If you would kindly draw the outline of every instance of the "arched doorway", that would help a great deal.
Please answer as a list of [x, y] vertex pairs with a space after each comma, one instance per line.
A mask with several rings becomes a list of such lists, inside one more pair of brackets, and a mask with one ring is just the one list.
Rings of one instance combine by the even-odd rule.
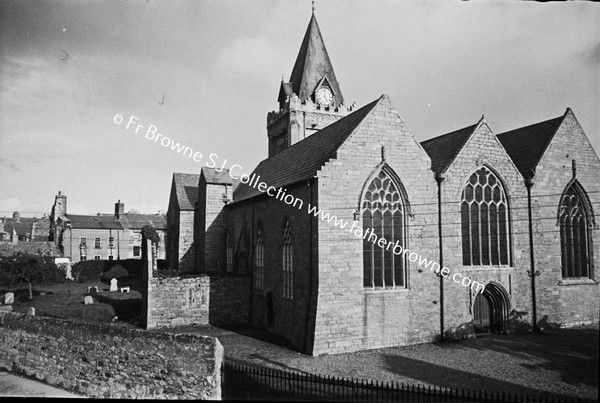
[[475, 334], [505, 333], [507, 330], [508, 314], [510, 310], [510, 301], [506, 290], [500, 285], [496, 283], [490, 283], [486, 285], [483, 293], [478, 293], [475, 299], [473, 309], [473, 325]]

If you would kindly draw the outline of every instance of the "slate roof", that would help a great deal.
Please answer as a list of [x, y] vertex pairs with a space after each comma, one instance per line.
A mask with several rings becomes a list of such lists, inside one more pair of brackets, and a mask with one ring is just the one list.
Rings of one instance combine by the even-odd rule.
[[302, 44], [289, 80], [293, 91], [302, 100], [308, 100], [318, 84], [325, 76], [335, 96], [334, 108], [344, 103], [344, 100], [319, 28], [315, 15], [313, 14], [306, 31]]
[[[206, 182], [210, 184], [233, 184], [237, 181], [230, 176], [229, 169], [224, 169], [220, 172], [213, 168], [204, 167], [200, 170], [204, 176]], [[238, 175], [240, 173], [235, 173]]]
[[61, 257], [62, 255], [60, 251], [53, 242], [43, 241], [45, 242], [18, 242], [15, 246], [10, 242], [0, 242], [0, 256], [7, 256], [19, 252], [34, 254], [49, 255], [53, 257]]
[[565, 115], [496, 135], [500, 141], [518, 169], [525, 178], [529, 178], [536, 167], [561, 124], [566, 114], [571, 109], [567, 109]]
[[159, 230], [166, 230], [167, 225], [166, 216], [162, 214], [139, 214], [127, 213], [119, 215], [119, 220], [124, 228], [128, 229], [137, 230], [141, 230], [142, 227], [146, 225], [150, 225]]
[[71, 224], [71, 228], [76, 229], [122, 229], [116, 219], [114, 215], [79, 215], [67, 214], [67, 218]]
[[194, 210], [198, 197], [198, 185], [200, 174], [173, 173], [173, 177], [177, 201], [179, 206], [180, 210]]
[[[317, 172], [326, 162], [335, 157], [338, 149], [360, 124], [363, 120], [386, 95], [337, 121], [308, 137], [294, 144], [285, 150], [270, 158], [263, 160], [252, 173], [260, 176], [259, 182], [263, 182], [270, 186], [277, 187], [289, 185], [315, 176]], [[263, 194], [257, 189], [240, 183], [234, 194], [234, 203]]]
[[14, 229], [19, 237], [23, 237], [32, 236], [32, 226], [34, 222], [40, 220], [37, 218], [25, 218], [21, 217], [18, 221], [13, 218], [4, 218], [4, 231], [5, 231], [12, 235]]
[[431, 159], [432, 163], [431, 169], [437, 173], [442, 173], [449, 167], [475, 130], [478, 127], [479, 123], [436, 137], [422, 142], [420, 143]]

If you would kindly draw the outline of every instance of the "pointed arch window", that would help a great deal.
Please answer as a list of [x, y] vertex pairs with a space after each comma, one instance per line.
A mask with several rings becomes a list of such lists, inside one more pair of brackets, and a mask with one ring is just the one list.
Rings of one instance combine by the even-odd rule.
[[261, 223], [259, 223], [258, 226], [256, 238], [255, 260], [254, 281], [254, 285], [256, 289], [262, 290], [264, 286], [264, 232]]
[[[406, 274], [407, 262], [405, 256], [393, 254], [393, 247], [382, 248], [377, 244], [377, 240], [383, 238], [387, 241], [387, 245], [398, 243], [401, 247], [406, 248], [407, 231], [406, 224], [406, 200], [400, 183], [395, 178], [390, 168], [384, 166], [371, 181], [364, 194], [362, 204], [362, 226], [364, 235], [363, 240], [363, 284], [365, 288], [390, 288], [407, 287]], [[374, 243], [374, 236], [368, 235], [366, 231], [377, 236]]]
[[231, 229], [227, 229], [226, 240], [226, 272], [233, 272], [233, 244], [232, 233]]
[[559, 215], [561, 243], [562, 278], [587, 278], [591, 277], [590, 264], [591, 239], [589, 232], [589, 223], [591, 220], [591, 212], [586, 208], [585, 199], [585, 193], [578, 183], [574, 182], [567, 189], [561, 198]]
[[462, 251], [463, 265], [482, 266], [491, 266], [510, 265], [511, 260], [510, 251], [511, 245], [510, 238], [509, 215], [507, 196], [501, 181], [492, 171], [485, 167], [480, 167], [470, 177], [462, 192], [461, 203]]
[[283, 298], [293, 299], [293, 254], [292, 233], [289, 219], [286, 217], [284, 222], [282, 250], [283, 264], [282, 268], [283, 270]]

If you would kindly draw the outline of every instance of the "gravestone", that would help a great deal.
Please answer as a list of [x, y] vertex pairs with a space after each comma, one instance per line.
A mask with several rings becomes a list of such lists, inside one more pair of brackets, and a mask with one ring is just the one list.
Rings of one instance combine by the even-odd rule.
[[27, 315], [30, 316], [35, 316], [35, 309], [34, 307], [30, 307], [29, 309], [28, 307]]
[[116, 278], [113, 278], [111, 281], [110, 289], [111, 293], [113, 291], [118, 291], [118, 286], [117, 284], [118, 282]]
[[84, 304], [87, 305], [92, 305], [93, 303], [93, 297], [89, 295], [84, 297]]
[[97, 286], [89, 286], [88, 289], [87, 293], [90, 294], [95, 294], [99, 291], [98, 290]]
[[13, 304], [14, 302], [14, 293], [10, 292], [6, 292], [4, 296], [4, 304]]

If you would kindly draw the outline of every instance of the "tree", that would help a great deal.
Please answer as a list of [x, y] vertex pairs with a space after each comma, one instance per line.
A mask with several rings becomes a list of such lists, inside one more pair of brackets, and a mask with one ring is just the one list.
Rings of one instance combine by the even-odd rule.
[[27, 283], [29, 291], [29, 300], [33, 300], [33, 284], [36, 283], [48, 282], [52, 283], [64, 281], [65, 276], [60, 269], [56, 266], [52, 257], [47, 255], [38, 255], [21, 252], [16, 252], [11, 255], [0, 258], [0, 271], [5, 279], [10, 281], [13, 285], [20, 283]]

